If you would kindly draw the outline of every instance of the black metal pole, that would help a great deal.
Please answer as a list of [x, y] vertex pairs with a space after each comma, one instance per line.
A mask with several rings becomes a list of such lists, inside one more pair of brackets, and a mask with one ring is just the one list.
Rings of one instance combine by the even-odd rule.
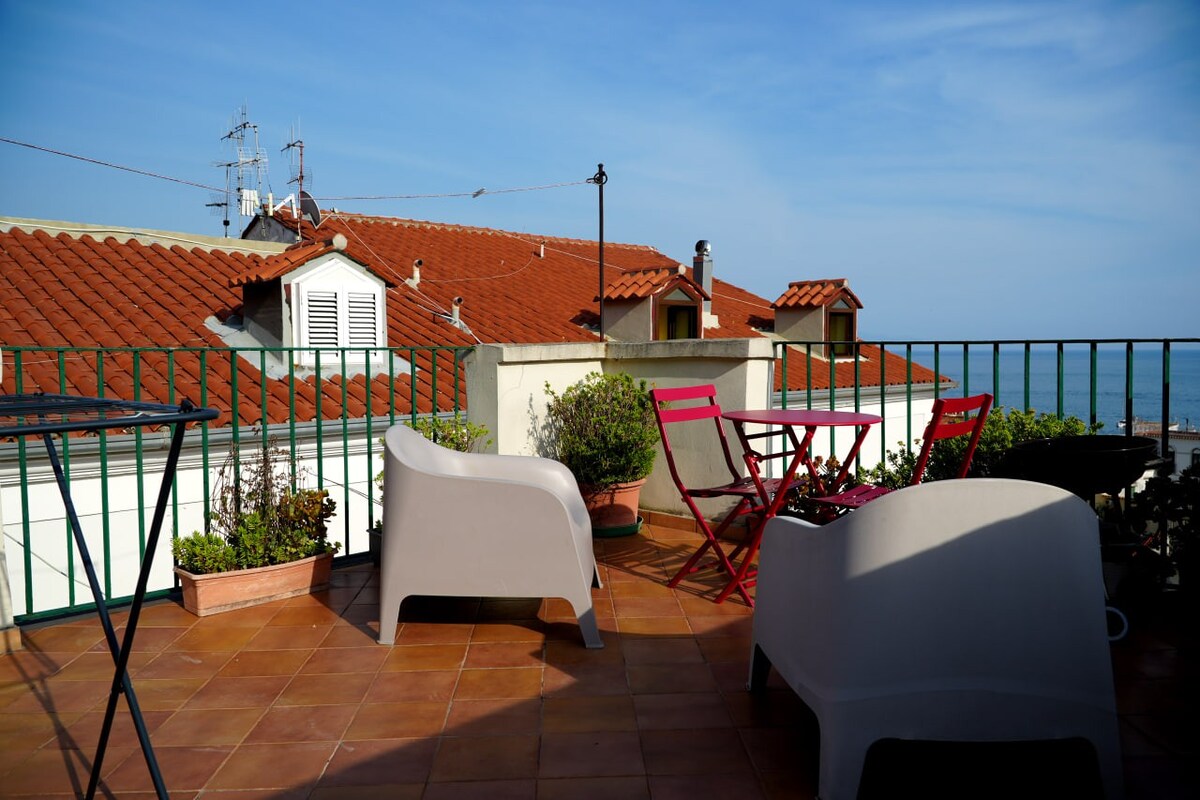
[[604, 186], [608, 179], [603, 163], [599, 163], [597, 172], [590, 181], [599, 187], [599, 288], [598, 292], [599, 302], [599, 330], [602, 340], [604, 335], [603, 327], [604, 315], [605, 272], [604, 257]]

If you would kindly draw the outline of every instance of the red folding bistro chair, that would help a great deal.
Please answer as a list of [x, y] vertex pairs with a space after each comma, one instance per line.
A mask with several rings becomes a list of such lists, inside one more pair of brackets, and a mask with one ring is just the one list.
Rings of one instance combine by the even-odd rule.
[[[972, 459], [993, 401], [993, 396], [987, 393], [968, 397], [956, 398], [939, 398], [934, 401], [931, 418], [922, 436], [923, 442], [909, 485], [915, 485], [921, 482], [934, 444], [937, 440], [971, 435], [956, 478], [966, 478]], [[860, 507], [892, 490], [886, 487], [868, 484], [863, 484], [833, 495], [808, 498], [813, 502], [833, 507], [840, 514]], [[967, 416], [973, 411], [975, 416]]]
[[[732, 580], [737, 573], [734, 563], [740, 554], [749, 559], [753, 554], [749, 549], [754, 529], [754, 525], [748, 526], [746, 538], [727, 554], [720, 543], [721, 536], [735, 521], [744, 516], [761, 513], [764, 509], [759, 489], [752, 478], [739, 476], [723, 425], [720, 406], [716, 403], [716, 390], [712, 384], [684, 387], [651, 389], [651, 395], [669, 471], [684, 503], [688, 506], [704, 536], [704, 542], [668, 583], [673, 589], [687, 575], [713, 567], [728, 574]], [[695, 488], [685, 485], [678, 468], [667, 431], [667, 425], [712, 419], [730, 480], [720, 485]], [[697, 499], [736, 497], [737, 503], [714, 530], [695, 503]], [[736, 582], [735, 590], [753, 607], [753, 601], [746, 589], [754, 584], [751, 578]], [[778, 486], [779, 480], [763, 481], [768, 491]], [[698, 563], [710, 549], [715, 559]]]

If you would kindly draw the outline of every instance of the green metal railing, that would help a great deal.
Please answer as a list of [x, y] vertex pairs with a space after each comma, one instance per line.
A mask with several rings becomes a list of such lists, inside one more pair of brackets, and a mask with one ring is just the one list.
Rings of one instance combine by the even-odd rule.
[[[1106, 433], [1152, 431], [1160, 440], [1162, 451], [1167, 452], [1170, 428], [1200, 428], [1200, 338], [1166, 339], [988, 340], [941, 340], [829, 342], [780, 342], [775, 345], [780, 374], [793, 377], [792, 387], [778, 392], [782, 407], [861, 407], [868, 392], [861, 377], [865, 364], [878, 368], [878, 381], [869, 381], [870, 405], [904, 403], [906, 424], [902, 438], [886, 430], [886, 418], [881, 427], [879, 459], [901, 439], [909, 443], [921, 434], [912, 425], [914, 399], [952, 393], [963, 396], [981, 392], [994, 394], [996, 408], [1030, 409], [1062, 418], [1074, 416]], [[834, 345], [847, 346], [855, 355], [828, 360], [823, 356]], [[882, 351], [894, 355], [904, 373], [902, 379], [890, 370]], [[924, 380], [914, 377], [915, 368], [927, 367], [931, 374]], [[1200, 453], [1177, 454], [1185, 466]], [[836, 443], [831, 432], [830, 448]]]
[[[340, 541], [342, 557], [367, 550], [367, 530], [379, 517], [379, 500], [373, 477], [381, 468], [379, 439], [387, 426], [424, 415], [459, 413], [466, 405], [463, 357], [471, 348], [432, 346], [368, 350], [337, 350], [311, 353], [311, 367], [301, 367], [303, 351], [283, 349], [199, 348], [5, 348], [4, 392], [70, 394], [176, 403], [185, 399], [220, 410], [220, 418], [188, 432], [184, 448], [198, 464], [201, 508], [189, 517], [208, 519], [215, 473], [229, 447], [253, 439], [265, 446], [272, 438], [295, 462], [312, 462], [312, 482], [339, 502], [341, 530], [329, 533], [332, 541]], [[139, 560], [145, 549], [145, 483], [154, 435], [139, 428], [131, 436], [102, 432], [92, 437], [65, 437], [61, 443], [63, 468], [69, 481], [83, 459], [98, 470], [99, 511], [84, 523], [86, 535], [100, 538], [97, 557], [103, 562], [102, 580], [106, 596], [113, 597], [114, 511], [118, 503], [113, 486], [116, 462], [132, 463], [137, 485], [132, 491]], [[49, 609], [38, 598], [31, 482], [43, 466], [44, 452], [22, 440], [0, 444], [0, 463], [13, 463], [19, 486], [15, 494], [17, 523], [6, 526], [10, 565], [16, 548], [21, 550], [20, 597], [14, 597], [20, 623], [90, 609], [93, 604], [82, 602], [73, 543], [67, 521], [62, 521], [66, 550], [61, 567], [53, 569], [66, 584], [61, 604]], [[174, 536], [189, 533], [196, 525], [183, 525], [177, 475], [171, 501], [170, 524]], [[150, 595], [160, 596], [171, 590], [161, 587]], [[114, 606], [130, 598], [117, 596], [111, 601]], [[14, 509], [4, 506], [11, 521]]]
[[[197, 518], [207, 519], [215, 474], [231, 444], [274, 438], [288, 454], [314, 463], [313, 481], [338, 501], [342, 528], [331, 534], [345, 557], [367, 549], [366, 529], [378, 519], [379, 497], [372, 477], [381, 469], [379, 438], [388, 425], [427, 414], [456, 412], [467, 406], [462, 358], [470, 348], [432, 346], [306, 353], [283, 349], [173, 348], [4, 348], [3, 391], [77, 394], [176, 403], [184, 399], [222, 411], [218, 420], [188, 432], [184, 458], [192, 460], [186, 489], [200, 500], [181, 502], [177, 477], [169, 519], [175, 535], [190, 533]], [[800, 342], [776, 344], [776, 375], [791, 375], [790, 388], [777, 393], [783, 407], [854, 407], [901, 404], [902, 431], [880, 425], [880, 460], [899, 440], [914, 441], [913, 410], [918, 400], [943, 394], [994, 393], [998, 407], [1032, 409], [1104, 425], [1104, 433], [1132, 432], [1139, 417], [1159, 427], [1165, 445], [1170, 424], [1200, 426], [1200, 338], [1172, 339]], [[60, 447], [65, 471], [96, 476], [100, 501], [84, 524], [86, 534], [101, 539], [104, 590], [112, 597], [114, 541], [132, 541], [133, 530], [144, 548], [146, 501], [142, 478], [153, 470], [159, 442], [154, 432], [69, 438]], [[76, 589], [75, 556], [66, 520], [50, 537], [64, 554], [54, 579], [67, 582], [60, 602], [46, 603], [36, 577], [31, 482], [41, 468], [41, 449], [20, 441], [0, 443], [0, 465], [20, 484], [6, 489], [8, 563], [21, 592], [14, 599], [20, 622], [87, 609]], [[131, 465], [137, 488], [119, 494], [114, 487]], [[848, 344], [855, 357], [824, 358], [830, 344]], [[136, 524], [119, 525], [119, 514], [136, 514]], [[1183, 467], [1194, 454], [1178, 453]]]

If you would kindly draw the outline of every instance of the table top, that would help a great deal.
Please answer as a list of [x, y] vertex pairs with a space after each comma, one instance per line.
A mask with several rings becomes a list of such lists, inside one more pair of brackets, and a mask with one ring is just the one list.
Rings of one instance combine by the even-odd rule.
[[162, 425], [215, 419], [219, 412], [215, 409], [197, 407], [185, 400], [179, 405], [66, 395], [36, 394], [16, 394], [12, 395], [0, 395], [0, 437], [7, 436], [40, 435], [51, 433]]
[[805, 409], [752, 409], [727, 411], [721, 415], [726, 419], [737, 422], [761, 424], [809, 427], [830, 426], [855, 426], [876, 424], [883, 420], [879, 415], [849, 411]]

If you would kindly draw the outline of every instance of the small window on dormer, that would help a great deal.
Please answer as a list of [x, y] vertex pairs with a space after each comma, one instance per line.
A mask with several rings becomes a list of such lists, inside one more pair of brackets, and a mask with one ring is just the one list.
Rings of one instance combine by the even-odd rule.
[[322, 364], [331, 366], [341, 361], [341, 348], [346, 348], [345, 358], [349, 362], [361, 364], [370, 356], [371, 360], [380, 359], [386, 344], [383, 286], [377, 279], [339, 260], [332, 260], [297, 278], [293, 284], [293, 311], [300, 364], [315, 365], [317, 350], [322, 350]]
[[839, 299], [828, 307], [828, 325], [827, 338], [831, 343], [833, 357], [850, 357], [854, 355], [854, 343], [856, 339], [856, 309], [843, 299]]

